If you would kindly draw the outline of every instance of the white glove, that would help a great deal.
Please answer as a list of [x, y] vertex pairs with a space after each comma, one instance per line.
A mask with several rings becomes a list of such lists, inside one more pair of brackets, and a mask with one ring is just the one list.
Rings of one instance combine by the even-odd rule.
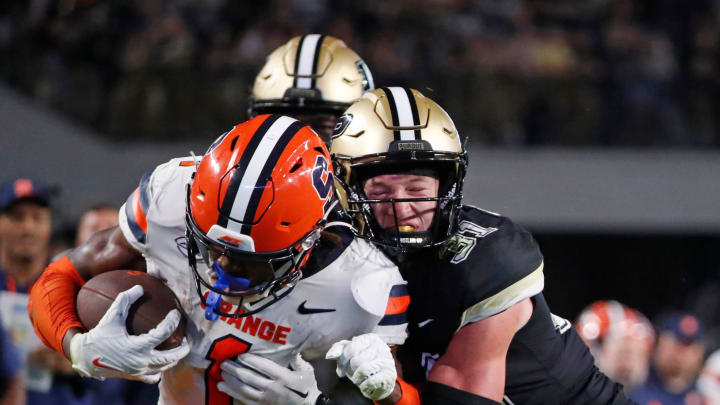
[[386, 398], [393, 392], [397, 377], [395, 362], [389, 347], [378, 335], [371, 333], [353, 337], [351, 341], [344, 340], [334, 343], [326, 355], [326, 359], [333, 359], [337, 360], [336, 374], [340, 377], [347, 376], [360, 390], [366, 398], [376, 401]]
[[80, 333], [73, 336], [70, 345], [70, 355], [73, 369], [85, 377], [92, 377], [102, 380], [111, 377], [133, 378], [148, 383], [158, 383], [161, 372], [171, 367], [188, 354], [190, 349], [186, 339], [176, 348], [161, 351], [153, 349], [169, 337], [177, 327], [180, 320], [179, 310], [173, 310], [155, 328], [144, 334], [136, 336], [127, 334], [126, 321], [129, 308], [138, 299], [143, 296], [143, 288], [137, 285], [118, 295], [97, 325], [86, 333]]
[[286, 368], [270, 360], [251, 353], [239, 355], [237, 361], [226, 360], [221, 363], [223, 381], [219, 382], [217, 386], [219, 390], [247, 405], [314, 405], [321, 394], [317, 387], [313, 367], [298, 354], [290, 363], [290, 368]]

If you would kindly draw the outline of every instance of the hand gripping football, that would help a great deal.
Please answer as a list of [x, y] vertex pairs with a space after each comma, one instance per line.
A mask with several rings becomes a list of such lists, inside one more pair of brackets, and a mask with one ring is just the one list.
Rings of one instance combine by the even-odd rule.
[[[145, 294], [131, 306], [128, 314], [126, 326], [129, 335], [139, 335], [147, 332], [161, 322], [172, 309], [177, 309], [183, 312], [177, 298], [169, 287], [164, 284], [161, 280], [144, 272], [132, 270], [116, 270], [97, 275], [86, 282], [78, 293], [76, 300], [77, 309], [80, 320], [86, 329], [91, 329], [97, 325], [118, 294], [136, 285], [142, 285]], [[185, 320], [182, 318], [177, 328], [169, 338], [156, 347], [159, 350], [171, 349], [180, 345], [185, 335]]]

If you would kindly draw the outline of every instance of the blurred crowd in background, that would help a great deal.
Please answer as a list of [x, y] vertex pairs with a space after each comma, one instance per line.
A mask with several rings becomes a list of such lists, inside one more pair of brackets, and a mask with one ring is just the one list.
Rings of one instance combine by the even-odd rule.
[[318, 31], [341, 38], [368, 62], [379, 85], [408, 85], [419, 88], [449, 110], [461, 132], [475, 144], [506, 146], [618, 146], [703, 147], [720, 145], [720, 84], [718, 80], [720, 25], [720, 3], [713, 0], [528, 0], [415, 0], [411, 1], [289, 0], [254, 2], [220, 0], [7, 0], [0, 3], [0, 77], [40, 103], [51, 106], [117, 140], [201, 138], [206, 140], [245, 118], [249, 85], [268, 53], [294, 35]]

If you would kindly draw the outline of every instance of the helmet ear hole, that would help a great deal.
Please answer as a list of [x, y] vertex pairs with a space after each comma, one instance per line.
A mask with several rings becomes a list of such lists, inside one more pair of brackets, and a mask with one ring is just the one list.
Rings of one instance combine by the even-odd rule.
[[302, 158], [299, 158], [293, 165], [290, 170], [290, 173], [293, 173], [299, 169], [303, 165], [303, 161]]
[[230, 145], [230, 151], [234, 151], [234, 149], [236, 145], [239, 138], [238, 136], [237, 136], [233, 138]]

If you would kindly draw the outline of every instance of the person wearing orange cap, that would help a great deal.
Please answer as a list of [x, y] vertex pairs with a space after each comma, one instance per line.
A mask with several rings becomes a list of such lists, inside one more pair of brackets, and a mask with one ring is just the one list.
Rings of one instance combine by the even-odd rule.
[[623, 385], [625, 393], [630, 393], [636, 388], [644, 383], [647, 377], [654, 339], [654, 329], [646, 317], [638, 311], [614, 300], [595, 301], [583, 310], [574, 326], [581, 337], [589, 347], [599, 369], [609, 377]]

